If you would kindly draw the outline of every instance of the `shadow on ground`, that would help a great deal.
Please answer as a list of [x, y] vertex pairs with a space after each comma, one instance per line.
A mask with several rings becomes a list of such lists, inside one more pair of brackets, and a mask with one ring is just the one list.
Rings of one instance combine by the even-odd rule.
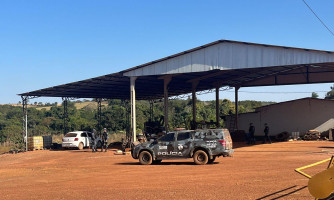
[[[298, 186], [296, 185], [289, 187], [275, 192], [264, 196], [257, 199], [255, 200], [263, 200], [267, 199], [274, 200], [283, 198], [295, 193], [308, 187], [306, 186], [304, 186], [300, 188], [296, 187]], [[290, 191], [291, 190], [293, 191]]]
[[[156, 164], [151, 164], [154, 165], [163, 165], [161, 166], [166, 165], [196, 165], [195, 163], [189, 160], [189, 162], [174, 162], [166, 161], [166, 162], [164, 161], [160, 163]], [[138, 162], [127, 162], [125, 163], [114, 163], [117, 165], [142, 165]], [[208, 165], [212, 165], [219, 164], [219, 162], [213, 162], [215, 163], [207, 164]]]

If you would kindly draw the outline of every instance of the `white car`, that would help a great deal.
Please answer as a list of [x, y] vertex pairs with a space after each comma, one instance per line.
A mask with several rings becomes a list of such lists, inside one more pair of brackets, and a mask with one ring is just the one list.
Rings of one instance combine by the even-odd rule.
[[[85, 147], [89, 147], [91, 146], [92, 136], [91, 132], [85, 131], [73, 131], [75, 132], [70, 132], [66, 134], [62, 140], [62, 147], [65, 148], [77, 148], [81, 150], [82, 149]], [[97, 136], [96, 135], [97, 143], [97, 147], [101, 147], [102, 143], [100, 138]]]

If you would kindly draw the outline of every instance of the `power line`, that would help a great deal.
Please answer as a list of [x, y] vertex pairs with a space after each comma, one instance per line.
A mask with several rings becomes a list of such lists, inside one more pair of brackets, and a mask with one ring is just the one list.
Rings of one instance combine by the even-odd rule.
[[[304, 94], [308, 94], [313, 92], [320, 93], [326, 93], [329, 91], [320, 91], [304, 92], [260, 92], [244, 91], [237, 91], [240, 93], [258, 93], [273, 94], [284, 94], [288, 93], [297, 94], [295, 93]], [[226, 91], [229, 92], [235, 92], [233, 91]]]
[[[313, 92], [318, 93], [326, 93], [329, 91], [308, 91], [310, 92], [305, 91], [285, 92], [274, 92], [258, 91], [260, 92], [252, 91], [237, 91], [240, 93], [246, 93], [263, 94], [309, 94]], [[186, 94], [169, 97], [170, 100], [182, 99], [189, 98], [193, 95], [190, 93]], [[212, 93], [216, 91], [214, 89], [210, 89], [204, 91], [196, 92], [196, 95], [202, 95]], [[226, 88], [221, 88], [220, 91], [231, 92], [229, 93], [233, 93], [236, 91], [231, 91], [231, 88], [229, 87], [224, 87]]]
[[305, 0], [302, 0], [304, 3], [311, 11], [323, 25], [332, 35], [333, 37], [334, 35], [334, 34], [329, 28], [318, 16], [313, 10], [307, 3]]

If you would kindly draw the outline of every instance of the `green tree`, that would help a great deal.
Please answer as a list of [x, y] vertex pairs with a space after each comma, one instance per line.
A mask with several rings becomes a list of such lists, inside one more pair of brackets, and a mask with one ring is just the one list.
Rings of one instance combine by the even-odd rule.
[[16, 124], [14, 124], [6, 126], [2, 132], [5, 138], [6, 136], [6, 141], [9, 141], [14, 143], [16, 149], [23, 149], [24, 146], [23, 141], [24, 143], [23, 139], [22, 128], [21, 126]]
[[334, 85], [329, 88], [332, 89], [328, 92], [327, 93], [325, 97], [325, 99], [334, 99]]
[[314, 98], [318, 98], [319, 96], [316, 92], [312, 92], [312, 93], [311, 97]]

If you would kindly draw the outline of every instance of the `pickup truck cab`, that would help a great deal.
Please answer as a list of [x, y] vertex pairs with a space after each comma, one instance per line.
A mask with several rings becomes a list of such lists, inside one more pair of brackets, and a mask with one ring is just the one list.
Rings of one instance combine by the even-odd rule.
[[200, 129], [195, 131], [191, 130], [171, 132], [153, 141], [147, 142], [140, 144], [135, 145], [132, 149], [131, 154], [134, 159], [139, 159], [140, 164], [146, 165], [154, 163], [158, 163], [166, 159], [177, 159], [192, 158], [196, 164], [202, 165], [214, 162], [217, 157], [222, 156], [224, 157], [233, 155], [232, 142], [231, 137], [229, 131], [226, 129]]

